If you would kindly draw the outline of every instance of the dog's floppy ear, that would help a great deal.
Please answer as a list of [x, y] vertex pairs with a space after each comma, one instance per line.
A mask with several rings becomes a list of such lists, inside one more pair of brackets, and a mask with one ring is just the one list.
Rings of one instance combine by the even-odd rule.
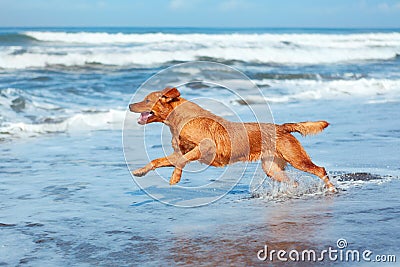
[[174, 87], [172, 88], [166, 87], [162, 92], [162, 97], [166, 102], [170, 102], [174, 100], [180, 96], [180, 92]]

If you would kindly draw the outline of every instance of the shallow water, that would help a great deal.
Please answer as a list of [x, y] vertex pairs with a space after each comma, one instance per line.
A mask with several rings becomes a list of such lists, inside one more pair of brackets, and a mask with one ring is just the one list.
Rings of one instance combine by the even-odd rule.
[[[400, 182], [396, 177], [369, 176], [365, 174], [348, 176], [336, 174], [334, 180], [340, 190], [339, 194], [333, 195], [323, 193], [295, 196], [286, 199], [279, 195], [272, 196], [272, 190], [267, 188], [262, 197], [253, 198], [248, 189], [248, 181], [243, 181], [222, 199], [208, 206], [197, 208], [179, 208], [165, 205], [150, 198], [134, 186], [124, 164], [120, 144], [112, 145], [120, 138], [119, 133], [106, 131], [86, 136], [57, 136], [57, 145], [50, 136], [41, 138], [2, 146], [2, 154], [10, 158], [9, 163], [2, 163], [2, 173], [6, 173], [1, 182], [2, 197], [1, 208], [1, 258], [3, 263], [14, 265], [25, 262], [29, 265], [138, 265], [142, 263], [153, 265], [167, 265], [181, 263], [201, 265], [210, 263], [250, 265], [260, 263], [256, 254], [265, 244], [276, 249], [318, 249], [334, 246], [337, 239], [345, 238], [353, 249], [370, 249], [377, 253], [398, 253], [399, 228], [398, 220], [400, 208], [398, 197]], [[316, 178], [296, 175], [301, 183], [317, 184]], [[97, 146], [99, 139], [110, 144], [104, 147]], [[108, 159], [100, 162], [98, 154], [106, 154], [99, 157]], [[37, 146], [47, 148], [34, 151]], [[339, 183], [340, 176], [347, 180]]]
[[[400, 184], [395, 167], [397, 148], [384, 143], [377, 149], [373, 138], [368, 139], [369, 148], [350, 154], [350, 146], [358, 150], [357, 142], [340, 141], [341, 135], [345, 135], [338, 123], [324, 134], [302, 140], [309, 152], [319, 164], [326, 166], [340, 191], [337, 195], [325, 194], [317, 178], [290, 169], [289, 174], [300, 182], [299, 191], [288, 195], [277, 187], [266, 184], [256, 197], [249, 189], [250, 180], [245, 178], [222, 199], [210, 205], [198, 208], [179, 208], [165, 205], [152, 199], [136, 187], [129, 174], [124, 162], [119, 131], [97, 131], [84, 134], [47, 136], [2, 144], [1, 217], [1, 258], [3, 263], [14, 265], [25, 262], [29, 265], [137, 265], [141, 264], [156, 265], [184, 264], [207, 265], [211, 262], [218, 264], [254, 265], [260, 263], [256, 254], [266, 244], [273, 249], [322, 249], [330, 246], [335, 247], [337, 238], [346, 238], [351, 249], [369, 249], [378, 254], [398, 254], [400, 204], [398, 198]], [[378, 155], [382, 149], [388, 154], [383, 167], [380, 159], [376, 161], [369, 157], [373, 154]], [[161, 190], [166, 197], [177, 198], [177, 196]], [[141, 179], [152, 179], [153, 173]], [[367, 171], [373, 175], [360, 173]], [[200, 193], [197, 197], [205, 197]]]
[[[304, 138], [296, 135], [317, 165], [325, 166], [339, 190], [338, 194], [327, 194], [316, 177], [288, 168], [289, 176], [301, 183], [297, 189], [275, 184], [268, 180], [259, 185], [264, 175], [257, 173], [254, 180], [250, 173], [258, 167], [255, 163], [248, 165], [244, 177], [222, 198], [209, 205], [196, 208], [181, 208], [160, 203], [149, 196], [137, 186], [130, 175], [124, 159], [121, 131], [127, 105], [132, 95], [140, 84], [175, 58], [172, 52], [182, 33], [171, 33], [161, 41], [170, 45], [165, 62], [148, 66], [141, 62], [116, 62], [112, 65], [81, 64], [79, 60], [66, 65], [24, 66], [0, 69], [0, 265], [55, 266], [165, 266], [183, 264], [200, 266], [219, 265], [264, 265], [268, 263], [258, 260], [257, 253], [267, 245], [271, 249], [297, 250], [337, 248], [337, 239], [344, 238], [348, 243], [347, 249], [372, 250], [373, 254], [400, 255], [400, 202], [398, 198], [400, 187], [400, 148], [399, 61], [394, 56], [399, 52], [398, 33], [369, 33], [386, 48], [375, 48], [358, 41], [359, 32], [322, 32], [304, 37], [328, 40], [336, 50], [351, 52], [347, 45], [365, 45], [366, 55], [372, 50], [380, 58], [360, 61], [349, 58], [337, 63], [334, 58], [326, 57], [322, 63], [317, 60], [310, 64], [306, 62], [274, 63], [265, 57], [266, 62], [232, 61], [227, 63], [243, 71], [259, 85], [269, 103], [275, 123], [324, 119], [332, 123], [322, 134]], [[84, 55], [114, 48], [110, 43], [97, 45], [90, 41], [93, 36], [82, 34], [84, 43], [67, 43], [63, 40], [42, 41], [38, 39], [32, 43], [12, 37], [12, 44], [0, 38], [1, 53], [9, 53], [9, 59], [17, 64], [16, 50], [26, 48], [31, 52], [19, 51], [26, 57], [38, 54], [53, 53], [50, 58], [59, 60], [53, 50]], [[202, 175], [186, 172], [180, 184], [186, 187], [158, 187], [151, 190], [162, 201], [179, 206], [204, 201], [211, 192], [194, 186], [205, 181], [212, 181], [225, 169], [209, 168]], [[182, 94], [187, 98], [212, 98], [246, 118], [246, 106], [226, 91], [198, 83], [182, 87]], [[201, 56], [207, 56], [202, 47], [210, 49], [223, 37], [232, 48], [238, 39], [249, 36], [232, 36], [223, 32], [201, 32], [210, 35], [207, 40], [200, 40], [193, 49]], [[148, 151], [151, 158], [161, 156], [163, 148], [160, 144], [161, 126], [149, 127], [151, 142]], [[143, 143], [143, 129], [136, 125], [136, 115], [130, 115], [132, 148]], [[125, 29], [126, 44], [117, 44], [123, 50], [136, 45], [143, 49], [156, 49], [153, 42], [145, 41], [152, 36], [143, 36], [143, 44], [131, 44], [130, 29]], [[254, 110], [266, 110], [260, 103], [263, 99], [254, 90], [240, 93]], [[306, 52], [311, 44], [298, 41], [301, 36], [275, 32], [283, 41], [296, 43]], [[258, 32], [248, 44], [260, 48], [268, 39], [270, 33]], [[146, 155], [134, 153], [130, 168], [142, 166], [149, 160]], [[220, 105], [209, 104], [207, 108], [228, 118], [234, 116]], [[195, 70], [187, 69], [176, 74], [178, 78], [196, 76]], [[140, 179], [145, 184], [158, 176], [153, 172]], [[233, 171], [242, 172], [245, 165], [237, 163], [231, 167]], [[165, 168], [158, 172], [167, 178], [173, 170]], [[317, 265], [321, 262], [295, 262], [299, 266]], [[324, 261], [326, 265], [343, 264], [337, 261]], [[325, 48], [315, 48], [318, 56]], [[281, 43], [281, 49], [287, 49], [288, 44]], [[225, 60], [235, 60], [227, 54]], [[394, 58], [387, 60], [386, 52]], [[282, 263], [274, 258], [275, 265]], [[195, 169], [197, 165], [187, 167]]]

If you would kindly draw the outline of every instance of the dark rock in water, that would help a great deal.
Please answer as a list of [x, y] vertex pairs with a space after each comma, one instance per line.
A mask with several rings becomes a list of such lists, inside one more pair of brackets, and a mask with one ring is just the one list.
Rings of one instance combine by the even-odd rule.
[[192, 89], [197, 89], [207, 88], [211, 87], [201, 82], [190, 82], [189, 84], [188, 82], [185, 86]]
[[0, 227], [12, 227], [16, 226], [16, 224], [12, 224], [0, 223]]
[[36, 77], [31, 79], [31, 81], [34, 81], [43, 82], [52, 80], [52, 78], [47, 76], [39, 76], [41, 77]]
[[264, 104], [265, 102], [263, 100], [257, 101], [258, 100], [244, 99], [238, 99], [240, 100], [235, 100], [235, 102], [241, 105], [249, 105], [260, 104]]
[[251, 192], [251, 194], [250, 198], [260, 198], [261, 196], [261, 194], [257, 192]]
[[21, 112], [24, 108], [25, 110], [26, 105], [26, 101], [24, 97], [20, 96], [16, 98], [17, 99], [12, 100], [12, 104], [10, 106], [13, 110], [17, 112]]
[[26, 264], [29, 263], [34, 260], [38, 258], [35, 257], [28, 257], [20, 259], [19, 263], [22, 265], [22, 264]]
[[237, 103], [241, 105], [246, 105], [255, 104], [253, 102], [248, 100], [240, 99], [241, 100], [237, 100]]
[[25, 49], [19, 49], [14, 51], [10, 54], [13, 55], [21, 55], [27, 53], [27, 50]]
[[206, 56], [200, 56], [195, 58], [197, 59], [195, 60], [202, 61], [208, 61], [215, 62], [228, 65], [232, 65], [238, 63], [244, 63], [244, 61], [240, 60], [228, 59], [218, 58]]
[[286, 45], [290, 45], [293, 43], [289, 41], [281, 41], [282, 44]]
[[46, 118], [45, 118], [40, 120], [39, 119], [39, 123], [45, 123], [50, 124], [55, 123], [59, 123], [63, 121], [63, 119]]
[[347, 173], [339, 176], [338, 181], [366, 181], [375, 180], [379, 180], [383, 179], [381, 176], [369, 173]]
[[26, 225], [28, 227], [40, 227], [45, 226], [43, 224], [39, 223], [27, 222]]

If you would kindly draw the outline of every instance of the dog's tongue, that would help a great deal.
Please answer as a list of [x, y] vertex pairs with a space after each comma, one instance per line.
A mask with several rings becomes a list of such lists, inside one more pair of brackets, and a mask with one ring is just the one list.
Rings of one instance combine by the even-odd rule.
[[139, 119], [138, 117], [138, 123], [141, 124], [145, 124], [147, 120], [151, 115], [151, 113], [149, 112], [142, 112], [140, 115]]

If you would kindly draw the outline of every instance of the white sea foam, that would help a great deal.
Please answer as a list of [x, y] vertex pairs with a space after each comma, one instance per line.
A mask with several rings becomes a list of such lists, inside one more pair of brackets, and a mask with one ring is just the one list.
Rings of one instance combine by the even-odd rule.
[[[400, 91], [400, 80], [380, 79], [370, 79], [363, 78], [355, 80], [333, 80], [329, 81], [325, 80], [307, 80], [303, 79], [283, 80], [274, 80], [270, 79], [258, 80], [254, 80], [258, 86], [269, 85], [270, 87], [264, 88], [263, 93], [266, 99], [259, 95], [249, 95], [244, 98], [250, 103], [264, 103], [265, 99], [270, 102], [287, 102], [299, 100], [330, 99], [336, 99], [354, 97], [374, 98], [379, 98], [379, 101], [384, 101], [388, 100], [393, 101], [398, 98]], [[273, 89], [277, 89], [281, 91], [281, 94], [276, 93]]]
[[400, 33], [395, 32], [391, 33], [340, 34], [273, 34], [269, 33], [255, 34], [243, 34], [239, 33], [229, 34], [181, 34], [159, 33], [147, 33], [143, 34], [131, 33], [118, 33], [84, 32], [71, 33], [63, 32], [49, 32], [30, 31], [23, 33], [40, 41], [91, 44], [139, 43], [137, 44], [146, 43], [180, 42], [187, 43], [213, 43], [219, 46], [228, 45], [232, 45], [246, 47], [250, 44], [253, 46], [262, 45], [266, 43], [277, 44], [284, 43], [284, 45], [304, 45], [308, 46], [354, 48], [369, 46], [396, 46], [400, 41]]
[[[121, 130], [126, 111], [118, 108], [97, 107], [93, 108], [86, 105], [63, 103], [61, 95], [57, 96], [46, 90], [42, 90], [31, 92], [15, 88], [0, 89], [0, 138], [34, 136], [48, 133], [65, 132], [77, 132], [108, 129], [115, 130]], [[135, 128], [137, 123], [133, 123], [131, 127]], [[50, 99], [49, 95], [53, 96]]]
[[[92, 109], [86, 105], [72, 104], [60, 102], [57, 97], [50, 98], [51, 93], [41, 90], [35, 93], [13, 88], [0, 90], [0, 131], [2, 135], [15, 136], [28, 136], [46, 133], [80, 131], [104, 129], [121, 129], [125, 114], [125, 110], [112, 109], [105, 107], [97, 107]], [[279, 80], [270, 79], [254, 80], [261, 87], [264, 97], [256, 91], [247, 92], [241, 96], [249, 103], [282, 102], [287, 102], [303, 100], [326, 99], [365, 98], [367, 103], [373, 104], [399, 101], [400, 89], [400, 80], [362, 78], [354, 80], [313, 80], [301, 79]], [[238, 103], [238, 97], [221, 94], [222, 97], [228, 99], [227, 106], [231, 103]], [[198, 91], [200, 98], [214, 94], [212, 90]], [[136, 117], [130, 119], [136, 122]], [[262, 87], [267, 84], [271, 87]]]
[[16, 88], [6, 88], [0, 90], [0, 127], [2, 122], [17, 121], [24, 123], [28, 123], [32, 122], [31, 117], [49, 117], [58, 112], [62, 107], [56, 103], [49, 100], [51, 99], [39, 95], [41, 94], [45, 94], [49, 92], [42, 91], [34, 93]]
[[[323, 182], [316, 177], [305, 174], [300, 174], [296, 171], [290, 170], [287, 173], [290, 178], [299, 182], [299, 187], [293, 187], [293, 184], [280, 183], [267, 179], [262, 181], [264, 182], [250, 189], [253, 197], [264, 199], [268, 201], [283, 201], [291, 199], [306, 198], [319, 196], [327, 194], [331, 194], [325, 187]], [[347, 173], [349, 174], [335, 175], [330, 175], [331, 180], [335, 185], [339, 192], [370, 186], [378, 186], [389, 182], [399, 177], [389, 175], [383, 176], [366, 173]], [[356, 176], [352, 180], [351, 176]]]
[[111, 109], [109, 111], [94, 113], [81, 113], [75, 114], [58, 123], [41, 123], [35, 124], [22, 122], [14, 123], [4, 123], [0, 128], [0, 136], [6, 137], [10, 136], [15, 137], [19, 137], [36, 136], [41, 134], [67, 132], [79, 132], [91, 130], [98, 130], [109, 129], [111, 130], [122, 129], [123, 120], [127, 111]]
[[77, 33], [55, 32], [25, 32], [26, 35], [47, 43], [43, 45], [27, 47], [20, 46], [4, 47], [0, 48], [0, 68], [18, 68], [43, 67], [50, 65], [81, 66], [90, 63], [121, 66], [138, 65], [155, 65], [173, 61], [190, 61], [206, 57], [222, 60], [236, 60], [248, 62], [285, 64], [313, 64], [368, 60], [386, 60], [394, 58], [400, 53], [400, 33], [337, 34], [177, 34], [155, 33], [138, 34], [108, 33], [95, 33], [83, 32]]

